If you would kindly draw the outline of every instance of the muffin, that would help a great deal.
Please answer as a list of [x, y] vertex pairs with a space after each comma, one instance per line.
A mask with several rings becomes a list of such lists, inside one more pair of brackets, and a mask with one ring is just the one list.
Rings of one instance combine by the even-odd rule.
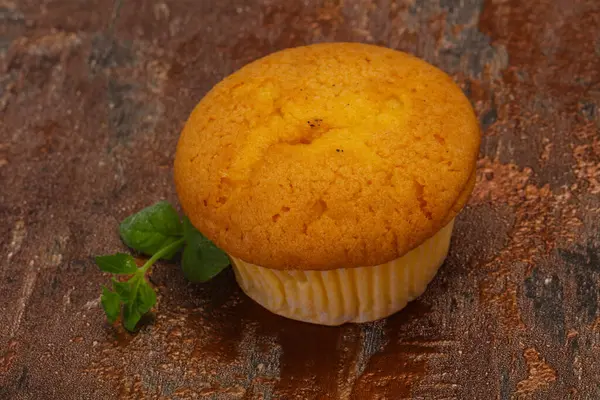
[[274, 313], [297, 320], [326, 325], [371, 321], [396, 313], [410, 301], [422, 294], [447, 255], [455, 216], [463, 208], [473, 188], [480, 137], [479, 123], [467, 98], [446, 73], [409, 54], [372, 45], [349, 43], [326, 43], [284, 50], [250, 63], [216, 85], [194, 109], [180, 136], [175, 159], [175, 183], [182, 206], [193, 225], [230, 256], [238, 284], [247, 295]]

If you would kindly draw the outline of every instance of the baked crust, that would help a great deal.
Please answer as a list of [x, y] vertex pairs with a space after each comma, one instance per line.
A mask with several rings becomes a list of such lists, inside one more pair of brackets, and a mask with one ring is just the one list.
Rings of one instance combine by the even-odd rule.
[[351, 43], [328, 43], [284, 50], [255, 61], [221, 81], [196, 106], [184, 128], [179, 141], [175, 161], [175, 183], [182, 207], [194, 225], [226, 252], [249, 263], [275, 269], [327, 270], [336, 268], [379, 265], [400, 257], [435, 234], [462, 209], [472, 191], [480, 138], [479, 124], [468, 100], [448, 75], [427, 63], [406, 53], [371, 45]]

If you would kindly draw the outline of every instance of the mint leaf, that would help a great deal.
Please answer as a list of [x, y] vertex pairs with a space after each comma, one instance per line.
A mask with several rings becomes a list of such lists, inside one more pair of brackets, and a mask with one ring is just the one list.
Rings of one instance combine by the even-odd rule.
[[[181, 238], [183, 234], [183, 230], [181, 222], [177, 213], [173, 207], [166, 201], [161, 201], [149, 207], [145, 208], [139, 212], [128, 217], [120, 224], [119, 231], [122, 239], [126, 245], [142, 253], [149, 255], [153, 255], [165, 247], [175, 242]], [[162, 259], [171, 259], [180, 248], [176, 248], [171, 251], [162, 255]]]
[[146, 275], [158, 259], [170, 259], [185, 246], [182, 258], [183, 271], [188, 280], [195, 282], [205, 282], [217, 275], [231, 263], [228, 256], [197, 230], [186, 217], [181, 222], [174, 208], [164, 200], [125, 219], [119, 226], [120, 235], [125, 244], [138, 251], [152, 256], [138, 269], [133, 256], [121, 253], [94, 258], [102, 271], [117, 274], [127, 274], [132, 276], [125, 282], [112, 277], [113, 290], [103, 286], [101, 300], [102, 306], [109, 322], [113, 323], [121, 316], [123, 326], [130, 331], [134, 331], [142, 316], [150, 311], [157, 301], [156, 293], [147, 280]]
[[156, 303], [156, 294], [143, 275], [136, 275], [127, 282], [129, 285], [130, 289], [128, 293], [129, 296], [123, 310], [123, 322], [126, 329], [130, 331], [134, 330], [141, 317], [149, 311]]
[[184, 236], [186, 243], [182, 258], [182, 267], [185, 277], [192, 282], [205, 282], [211, 279], [230, 265], [230, 261], [227, 255], [197, 230], [196, 230], [187, 217], [184, 217], [183, 224], [184, 232]]
[[130, 298], [131, 290], [131, 285], [129, 281], [123, 282], [118, 281], [113, 278], [113, 287], [122, 302], [128, 302]]
[[156, 304], [157, 298], [155, 292], [148, 282], [144, 278], [139, 286], [137, 294], [136, 303], [138, 310], [141, 314], [145, 314]]
[[[141, 267], [134, 270], [133, 275], [130, 279], [124, 282], [118, 280], [114, 278], [112, 280], [114, 292], [104, 287], [101, 300], [108, 320], [113, 323], [118, 316], [122, 307], [122, 321], [125, 328], [130, 331], [134, 331], [141, 317], [149, 311], [156, 303], [157, 299], [155, 291], [145, 278], [146, 274], [155, 262], [166, 254], [179, 250], [184, 245], [184, 238], [179, 239], [161, 248]], [[115, 258], [116, 256], [105, 256]]]
[[120, 274], [131, 274], [136, 272], [137, 268], [134, 258], [130, 255], [122, 253], [116, 253], [118, 254], [102, 256], [95, 257], [95, 261], [96, 263], [102, 271], [111, 273]]
[[123, 325], [128, 331], [133, 332], [142, 316], [137, 309], [133, 304], [129, 303], [130, 304], [126, 304], [123, 310]]
[[101, 303], [106, 315], [107, 319], [110, 323], [114, 323], [118, 317], [120, 313], [120, 298], [118, 294], [103, 286], [103, 290], [101, 298]]

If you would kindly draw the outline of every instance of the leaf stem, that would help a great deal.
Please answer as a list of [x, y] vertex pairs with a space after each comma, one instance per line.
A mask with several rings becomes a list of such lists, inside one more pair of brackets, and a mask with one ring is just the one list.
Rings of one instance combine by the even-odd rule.
[[149, 267], [155, 262], [163, 256], [180, 247], [184, 244], [185, 240], [184, 238], [181, 238], [176, 241], [162, 248], [158, 251], [149, 259], [146, 262], [138, 271], [141, 271], [141, 273], [145, 274]]

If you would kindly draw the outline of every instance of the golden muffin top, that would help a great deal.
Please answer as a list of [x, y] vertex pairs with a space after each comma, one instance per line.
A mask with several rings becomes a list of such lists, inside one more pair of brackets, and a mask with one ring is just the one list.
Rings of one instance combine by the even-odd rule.
[[224, 251], [247, 262], [269, 268], [318, 270], [383, 264], [401, 256], [420, 244], [448, 223], [464, 205], [473, 187], [475, 164], [480, 142], [479, 126], [469, 101], [448, 75], [427, 63], [408, 54], [372, 45], [345, 43], [328, 43], [284, 50], [250, 63], [216, 85], [194, 109], [180, 137], [175, 158], [175, 183], [183, 209], [194, 225]]

